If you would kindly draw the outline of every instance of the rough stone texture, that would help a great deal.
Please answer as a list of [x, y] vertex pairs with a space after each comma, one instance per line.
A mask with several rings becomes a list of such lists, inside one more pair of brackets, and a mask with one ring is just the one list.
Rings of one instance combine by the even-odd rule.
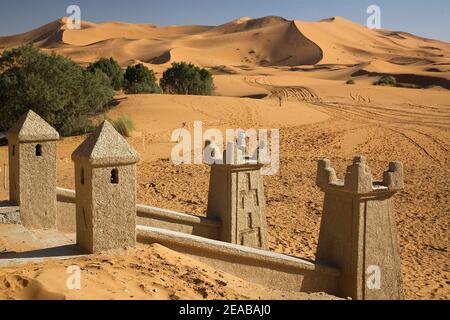
[[220, 240], [231, 243], [258, 248], [268, 248], [267, 233], [266, 206], [265, 202], [264, 187], [261, 176], [261, 171], [262, 165], [258, 164], [244, 164], [240, 165], [224, 164], [213, 164], [211, 168], [210, 185], [209, 190], [208, 201], [207, 218], [220, 219], [222, 222]]
[[150, 244], [157, 243], [176, 251], [201, 261], [215, 268], [249, 281], [263, 285], [275, 290], [281, 290], [301, 292], [325, 292], [331, 294], [336, 294], [340, 270], [301, 259], [263, 250], [198, 237], [162, 229], [137, 226], [137, 238], [140, 243]]
[[403, 176], [404, 178], [403, 164], [399, 162], [390, 162], [388, 171], [384, 172], [383, 179], [383, 184], [387, 186], [390, 191], [400, 191], [404, 189], [404, 181]]
[[17, 206], [12, 202], [0, 202], [0, 224], [21, 224], [20, 213], [20, 208]]
[[[166, 229], [207, 238], [212, 239], [219, 239], [221, 225], [221, 221], [197, 216], [192, 214], [184, 213], [158, 208], [140, 204], [136, 204], [136, 223], [139, 225]], [[76, 233], [76, 195], [75, 191], [61, 188], [57, 188], [57, 218], [58, 230], [63, 232]]]
[[[399, 163], [390, 163], [389, 170], [385, 173], [384, 182], [374, 182], [364, 157], [356, 157], [352, 165], [348, 167], [344, 182], [337, 180], [335, 172], [330, 166], [330, 161], [326, 159], [318, 162], [317, 185], [325, 192], [324, 209], [320, 233], [317, 256], [317, 261], [340, 268], [342, 273], [339, 282], [339, 288], [337, 294], [342, 297], [349, 297], [360, 300], [387, 299], [397, 300], [403, 298], [401, 267], [393, 201], [394, 194], [403, 187], [403, 166]], [[373, 265], [380, 269], [381, 285], [379, 289], [368, 284], [372, 283], [374, 273], [370, 270]]]
[[[106, 120], [91, 136], [87, 138], [73, 154], [72, 158], [75, 162], [77, 243], [88, 252], [93, 253], [108, 250], [134, 246], [136, 239], [136, 167], [135, 163], [138, 159], [137, 154], [120, 134]], [[117, 171], [118, 183], [113, 183], [113, 171]]]
[[28, 111], [13, 127], [8, 133], [9, 168], [10, 200], [18, 204], [20, 208], [21, 219], [24, 226], [31, 229], [56, 229], [56, 142], [59, 138], [58, 133], [42, 119], [32, 111]]
[[139, 157], [137, 153], [127, 142], [114, 128], [108, 121], [104, 121], [97, 130], [90, 135], [72, 154], [72, 160], [75, 161], [79, 158], [87, 159], [92, 166], [108, 166], [112, 164], [117, 165], [123, 165], [134, 164], [139, 161]]
[[337, 181], [337, 176], [335, 170], [331, 167], [331, 163], [329, 159], [324, 159], [318, 162], [318, 167], [316, 179], [316, 183], [319, 187], [324, 186], [326, 186], [330, 184], [336, 184], [338, 180]]
[[20, 150], [19, 143], [16, 136], [8, 136], [8, 146], [9, 180], [8, 178], [9, 184], [9, 192], [10, 196], [9, 199], [18, 205], [20, 204], [20, 183], [19, 179], [20, 167]]
[[0, 213], [0, 224], [21, 224], [20, 216], [20, 212], [18, 209], [17, 211], [13, 211], [9, 213]]
[[221, 221], [173, 211], [142, 205], [137, 205], [137, 224], [141, 226], [145, 226], [170, 230], [196, 236], [218, 240], [220, 236], [221, 225], [222, 225]]
[[368, 193], [373, 190], [373, 181], [370, 169], [366, 164], [366, 159], [363, 157], [355, 157], [352, 165], [347, 168], [347, 170], [344, 182], [344, 187], [350, 192], [359, 194]]
[[8, 139], [11, 137], [21, 142], [35, 142], [52, 141], [59, 140], [59, 136], [58, 132], [45, 121], [41, 117], [31, 110], [24, 114], [12, 128], [8, 131], [7, 135]]
[[74, 190], [70, 190], [61, 188], [57, 188], [57, 230], [62, 232], [75, 233], [76, 231], [76, 194]]

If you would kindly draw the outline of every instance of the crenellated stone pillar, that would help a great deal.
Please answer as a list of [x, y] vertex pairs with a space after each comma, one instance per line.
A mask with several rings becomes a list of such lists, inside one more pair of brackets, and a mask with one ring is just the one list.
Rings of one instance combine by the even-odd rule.
[[316, 261], [340, 268], [342, 273], [339, 282], [339, 295], [343, 297], [349, 297], [360, 300], [369, 300], [384, 299], [395, 300], [403, 298], [402, 278], [400, 258], [393, 200], [394, 195], [404, 187], [403, 180], [403, 167], [401, 163], [395, 162], [390, 163], [389, 168], [384, 174], [383, 181], [373, 181], [372, 175], [364, 157], [355, 157], [352, 165], [348, 167], [344, 180], [338, 180], [335, 171], [330, 165], [330, 161], [326, 159], [319, 161], [316, 183], [325, 194], [323, 213]]
[[222, 227], [220, 240], [226, 242], [252, 247], [267, 249], [268, 247], [267, 235], [266, 204], [264, 192], [264, 187], [261, 174], [262, 164], [255, 163], [245, 163], [242, 152], [235, 146], [228, 146], [228, 150], [233, 150], [232, 154], [224, 152], [224, 159], [228, 159], [225, 164], [213, 164], [211, 167], [207, 214], [208, 218], [218, 219], [222, 221]]

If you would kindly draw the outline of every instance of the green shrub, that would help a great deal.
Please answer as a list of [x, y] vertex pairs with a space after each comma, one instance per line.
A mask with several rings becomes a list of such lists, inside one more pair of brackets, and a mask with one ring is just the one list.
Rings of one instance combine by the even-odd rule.
[[0, 58], [0, 131], [6, 131], [27, 111], [31, 109], [41, 116], [63, 136], [67, 136], [88, 130], [91, 125], [87, 120], [88, 116], [102, 112], [113, 98], [114, 92], [106, 75], [98, 70], [94, 72], [85, 71], [70, 59], [56, 54], [46, 55], [30, 45], [26, 45], [15, 49], [4, 51]]
[[94, 72], [98, 69], [107, 75], [111, 82], [111, 86], [116, 90], [121, 90], [123, 83], [124, 79], [124, 75], [122, 70], [119, 64], [112, 57], [108, 59], [106, 58], [101, 58], [94, 63], [89, 65], [88, 71]]
[[130, 137], [132, 132], [135, 128], [134, 122], [129, 118], [125, 116], [120, 116], [118, 119], [114, 120], [109, 120], [114, 127], [122, 136], [126, 137]]
[[165, 71], [161, 80], [161, 86], [164, 92], [170, 94], [197, 95], [212, 95], [215, 88], [212, 74], [208, 70], [200, 68], [192, 64], [184, 62], [173, 63], [171, 68]]
[[354, 85], [355, 83], [356, 82], [352, 79], [349, 80], [345, 83], [348, 85]]
[[126, 88], [126, 93], [131, 94], [139, 94], [144, 93], [153, 94], [157, 94], [162, 93], [162, 92], [161, 88], [157, 85], [151, 85], [143, 83], [133, 83]]
[[397, 82], [394, 76], [386, 75], [374, 83], [374, 85], [383, 86], [394, 86], [398, 83]]
[[96, 126], [91, 122], [87, 116], [82, 115], [78, 117], [69, 118], [64, 124], [59, 131], [62, 136], [81, 135], [93, 132], [96, 128]]
[[142, 93], [160, 93], [161, 91], [157, 83], [156, 77], [153, 71], [149, 69], [142, 64], [138, 64], [133, 66], [129, 66], [126, 71], [124, 76], [125, 80], [124, 88], [127, 93], [135, 94]]

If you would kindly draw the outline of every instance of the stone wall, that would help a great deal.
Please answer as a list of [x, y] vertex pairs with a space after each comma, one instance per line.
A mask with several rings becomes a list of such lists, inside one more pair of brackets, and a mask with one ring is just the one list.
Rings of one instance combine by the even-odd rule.
[[[364, 157], [355, 157], [343, 180], [339, 180], [328, 159], [322, 159], [318, 164], [316, 184], [324, 193], [324, 205], [316, 261], [312, 262], [268, 251], [267, 242], [266, 205], [260, 164], [236, 162], [212, 165], [208, 203], [207, 218], [143, 205], [136, 204], [136, 164], [139, 160], [138, 154], [107, 120], [79, 146], [72, 155], [75, 166], [76, 191], [56, 188], [56, 141], [59, 137], [58, 133], [30, 110], [9, 132], [10, 174], [10, 202], [0, 206], [0, 223], [17, 223], [19, 217], [24, 226], [31, 229], [57, 229], [63, 232], [77, 232], [77, 245], [90, 253], [135, 246], [136, 240], [142, 243], [158, 243], [238, 277], [278, 290], [327, 293], [360, 300], [383, 299], [395, 300], [403, 298], [398, 242], [395, 222], [394, 195], [404, 188], [402, 163], [391, 162], [381, 181], [375, 181]], [[224, 157], [232, 150], [239, 156], [240, 148], [228, 148]]]
[[230, 165], [226, 164], [221, 165], [215, 164], [211, 166], [210, 183], [208, 197], [207, 217], [222, 221], [223, 225], [221, 229], [220, 240], [226, 242], [238, 244], [251, 247], [268, 249], [267, 232], [266, 205], [264, 186], [261, 175], [261, 169], [262, 165], [256, 164]]
[[371, 171], [364, 157], [355, 157], [352, 164], [348, 167], [343, 180], [337, 179], [336, 173], [328, 159], [321, 160], [318, 164], [317, 184], [324, 193], [324, 210], [321, 224], [317, 255], [317, 261], [329, 265], [335, 266], [341, 270], [342, 274], [340, 278], [338, 294], [342, 296], [347, 296], [357, 300], [397, 300], [403, 298], [401, 267], [394, 206], [393, 199], [395, 193], [403, 189], [403, 165], [398, 162], [391, 162], [381, 181], [375, 181], [372, 176]]
[[63, 232], [72, 233], [76, 232], [76, 195], [74, 190], [65, 189], [61, 188], [57, 188], [57, 227], [59, 231]]
[[260, 249], [247, 247], [238, 245], [184, 234], [168, 230], [139, 226], [137, 226], [137, 241], [146, 244], [158, 243], [173, 250], [201, 261], [215, 268], [252, 282], [266, 286], [274, 290], [279, 290], [299, 292], [325, 292], [329, 294], [336, 294], [340, 270], [304, 260]]
[[220, 236], [220, 230], [222, 225], [221, 221], [173, 211], [142, 205], [137, 205], [137, 225], [165, 229], [206, 238], [218, 240]]
[[[210, 219], [189, 214], [138, 204], [136, 207], [137, 225], [139, 225], [170, 230], [211, 239], [219, 239], [220, 230], [222, 223], [218, 220]], [[74, 190], [65, 189], [61, 188], [57, 188], [57, 212], [58, 230], [64, 232], [72, 233], [76, 232], [76, 195]]]
[[[50, 229], [55, 227], [56, 215], [56, 198], [49, 198], [49, 195], [54, 195], [56, 187], [56, 173], [54, 168], [56, 167], [56, 144], [53, 142], [40, 142], [44, 154], [41, 158], [35, 155], [37, 143], [21, 143], [16, 147], [18, 160], [12, 163], [20, 162], [20, 166], [17, 171], [14, 171], [15, 178], [10, 180], [13, 185], [11, 190], [16, 190], [16, 201], [20, 204], [22, 215], [22, 223], [27, 227], [39, 229]], [[16, 184], [19, 187], [15, 188]]]
[[59, 133], [35, 113], [30, 110], [20, 118], [16, 124], [8, 131], [7, 135], [8, 139], [10, 195], [10, 199], [20, 206], [21, 221], [24, 226], [31, 229], [55, 229], [57, 224], [56, 191], [56, 142], [59, 138]]
[[0, 202], [0, 225], [5, 224], [21, 224], [20, 215], [20, 207], [16, 206], [14, 202], [6, 201], [2, 202]]

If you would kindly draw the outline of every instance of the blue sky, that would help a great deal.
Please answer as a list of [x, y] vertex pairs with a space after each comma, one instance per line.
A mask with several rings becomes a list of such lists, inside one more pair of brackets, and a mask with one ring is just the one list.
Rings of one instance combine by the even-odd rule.
[[369, 5], [376, 4], [380, 6], [382, 11], [382, 28], [400, 31], [405, 31], [427, 37], [443, 40], [450, 42], [450, 0], [350, 0], [199, 0], [40, 0], [36, 1], [24, 0], [17, 0], [7, 1], [1, 0], [0, 5], [0, 35], [9, 35], [27, 31], [66, 15], [66, 9], [68, 5], [75, 4], [80, 5], [82, 12], [82, 19], [96, 22], [109, 21], [121, 21], [133, 23], [152, 23], [157, 25], [190, 24], [217, 25], [244, 16], [249, 16], [254, 18], [270, 15], [278, 15], [290, 19], [299, 19], [309, 21], [314, 21], [334, 16], [342, 16], [357, 22], [365, 24], [367, 17], [366, 10]]

